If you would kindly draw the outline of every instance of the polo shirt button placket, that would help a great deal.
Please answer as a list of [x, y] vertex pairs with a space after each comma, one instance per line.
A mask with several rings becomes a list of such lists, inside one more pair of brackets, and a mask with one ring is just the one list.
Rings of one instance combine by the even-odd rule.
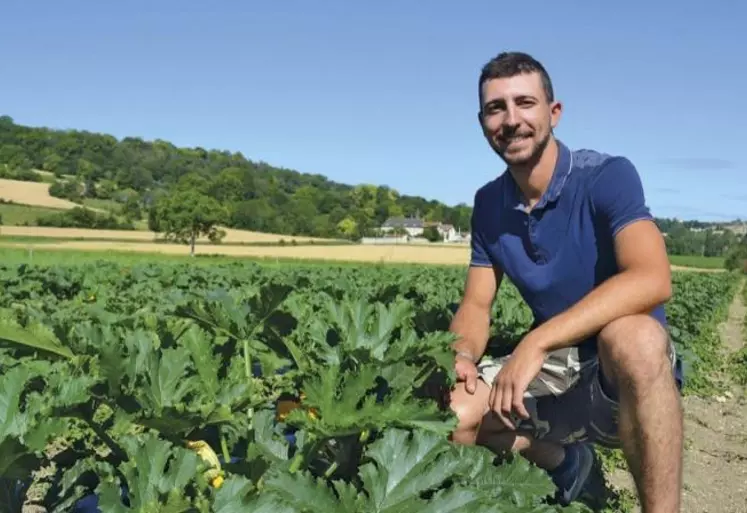
[[527, 223], [529, 228], [528, 229], [529, 239], [532, 245], [537, 262], [541, 264], [544, 263], [544, 258], [541, 252], [537, 246], [537, 242], [535, 234], [536, 220], [530, 215]]

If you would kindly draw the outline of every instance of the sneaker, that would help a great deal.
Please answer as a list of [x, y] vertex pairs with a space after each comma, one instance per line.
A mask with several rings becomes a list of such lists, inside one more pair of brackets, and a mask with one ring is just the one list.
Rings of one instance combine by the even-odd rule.
[[572, 445], [566, 447], [566, 459], [557, 470], [550, 473], [551, 476], [558, 489], [556, 499], [560, 505], [568, 506], [579, 497], [590, 475], [594, 462], [594, 452], [591, 445], [581, 443]]

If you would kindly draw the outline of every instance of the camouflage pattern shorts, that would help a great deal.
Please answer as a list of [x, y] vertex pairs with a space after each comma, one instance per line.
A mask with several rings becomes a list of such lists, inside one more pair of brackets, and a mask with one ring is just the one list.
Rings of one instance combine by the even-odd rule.
[[[526, 432], [535, 438], [566, 445], [578, 442], [589, 442], [612, 448], [620, 448], [618, 429], [619, 404], [617, 398], [605, 392], [602, 381], [604, 377], [598, 358], [581, 364], [578, 359], [578, 352], [574, 347], [550, 353], [537, 377], [531, 382], [524, 396], [525, 407], [532, 418], [524, 420], [514, 415], [513, 420], [518, 430]], [[477, 365], [479, 376], [485, 383], [491, 386], [502, 367], [510, 356], [495, 358], [486, 356]], [[674, 344], [670, 337], [669, 356], [674, 373], [677, 362]]]

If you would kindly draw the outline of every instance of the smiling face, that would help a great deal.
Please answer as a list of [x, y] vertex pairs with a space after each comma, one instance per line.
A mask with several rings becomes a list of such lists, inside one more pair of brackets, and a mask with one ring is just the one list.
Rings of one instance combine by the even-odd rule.
[[527, 167], [538, 160], [552, 136], [552, 130], [559, 121], [562, 108], [560, 102], [549, 100], [540, 72], [522, 72], [509, 77], [489, 78], [481, 85], [481, 104], [480, 121], [484, 135], [493, 149], [510, 167]]

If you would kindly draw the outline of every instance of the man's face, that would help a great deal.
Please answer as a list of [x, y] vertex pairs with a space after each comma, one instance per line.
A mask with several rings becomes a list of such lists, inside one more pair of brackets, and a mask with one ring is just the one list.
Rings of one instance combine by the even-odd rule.
[[551, 131], [558, 123], [562, 105], [558, 102], [549, 103], [545, 94], [540, 73], [523, 73], [512, 77], [486, 80], [482, 87], [482, 109], [480, 119], [484, 134], [493, 150], [510, 166], [521, 166], [529, 164], [538, 159], [550, 139]]

